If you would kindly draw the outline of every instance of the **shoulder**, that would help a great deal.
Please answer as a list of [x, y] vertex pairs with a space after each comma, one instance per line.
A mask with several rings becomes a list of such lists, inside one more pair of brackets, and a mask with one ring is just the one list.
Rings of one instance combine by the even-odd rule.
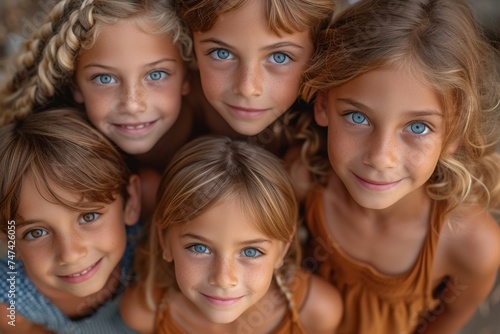
[[457, 210], [449, 215], [448, 220], [443, 227], [441, 238], [448, 260], [457, 270], [475, 275], [483, 273], [496, 272], [500, 263], [500, 228], [497, 222], [489, 212], [482, 208], [475, 206], [473, 207], [461, 207]]
[[50, 333], [49, 331], [43, 328], [28, 321], [28, 320], [17, 313], [11, 314], [10, 309], [8, 309], [9, 305], [0, 303], [0, 319], [3, 319], [0, 322], [0, 333], [9, 334], [24, 333], [37, 334]]
[[310, 278], [310, 285], [307, 297], [300, 312], [300, 318], [305, 328], [312, 333], [332, 333], [337, 327], [342, 317], [343, 311], [343, 305], [341, 295], [335, 287], [322, 278], [312, 274]]
[[[127, 287], [120, 304], [120, 314], [125, 323], [131, 328], [143, 334], [146, 333], [153, 333], [155, 317], [156, 315], [156, 309], [152, 309], [148, 307], [145, 296], [145, 290], [136, 283]], [[153, 294], [156, 305], [161, 297], [162, 291], [156, 289]]]
[[438, 245], [434, 267], [436, 280], [446, 277], [459, 287], [467, 287], [466, 291], [461, 292], [462, 299], [470, 305], [476, 305], [486, 297], [493, 287], [500, 263], [500, 227], [493, 217], [485, 210], [477, 206], [474, 207], [461, 207], [450, 214], [442, 229]]

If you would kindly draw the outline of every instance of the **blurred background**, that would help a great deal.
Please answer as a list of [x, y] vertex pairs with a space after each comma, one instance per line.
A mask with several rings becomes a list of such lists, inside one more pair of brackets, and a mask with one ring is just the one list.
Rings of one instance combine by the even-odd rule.
[[[58, 0], [0, 0], [0, 61], [5, 60], [17, 50], [24, 39], [30, 36], [41, 24], [46, 16]], [[500, 277], [497, 277], [497, 283], [487, 299], [480, 306], [474, 316], [459, 334], [500, 334]], [[469, 0], [470, 4], [484, 28], [491, 42], [496, 48], [500, 50], [500, 0]], [[338, 8], [341, 9], [357, 0], [338, 0]], [[0, 69], [0, 83], [2, 79], [2, 72]]]

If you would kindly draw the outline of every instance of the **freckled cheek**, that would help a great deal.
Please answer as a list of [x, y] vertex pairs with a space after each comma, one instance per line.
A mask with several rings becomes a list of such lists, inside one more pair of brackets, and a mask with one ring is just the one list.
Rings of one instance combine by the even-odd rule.
[[244, 269], [241, 276], [252, 288], [253, 290], [257, 290], [261, 292], [261, 293], [265, 293], [269, 287], [274, 275], [274, 269], [272, 269], [272, 264], [262, 264], [264, 265], [252, 266]]
[[428, 146], [424, 146], [419, 149], [407, 149], [399, 153], [407, 155], [407, 161], [409, 165], [413, 168], [420, 168], [418, 169], [424, 168], [427, 166], [431, 174], [439, 158], [440, 152], [439, 150], [436, 150], [432, 147]]
[[328, 146], [328, 151], [331, 159], [343, 161], [349, 161], [354, 155], [362, 154], [362, 149], [367, 147], [365, 143], [359, 138], [354, 137], [350, 136], [341, 136], [337, 135], [337, 130], [333, 129], [329, 131]]
[[194, 285], [205, 280], [208, 276], [209, 272], [209, 268], [204, 265], [197, 265], [197, 262], [190, 265], [184, 264], [190, 262], [190, 260], [184, 260], [179, 260], [174, 263], [175, 267], [175, 273], [177, 281], [179, 285]]

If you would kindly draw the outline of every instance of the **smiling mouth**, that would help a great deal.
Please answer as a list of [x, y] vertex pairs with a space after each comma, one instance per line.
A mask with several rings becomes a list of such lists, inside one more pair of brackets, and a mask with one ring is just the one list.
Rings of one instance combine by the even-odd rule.
[[100, 260], [98, 261], [89, 267], [78, 273], [73, 274], [69, 275], [62, 275], [65, 277], [78, 277], [84, 275], [94, 268], [100, 261]]
[[203, 296], [212, 304], [219, 306], [230, 306], [236, 303], [243, 298], [243, 296], [232, 298], [227, 298], [212, 296], [207, 295], [202, 293]]
[[124, 129], [131, 130], [138, 130], [143, 129], [151, 125], [157, 121], [151, 121], [153, 122], [149, 122], [137, 124], [113, 124], [116, 126]]
[[398, 184], [401, 180], [396, 181], [392, 182], [380, 182], [366, 179], [362, 178], [357, 175], [355, 175], [359, 183], [368, 189], [378, 191], [384, 191], [389, 189], [393, 187]]

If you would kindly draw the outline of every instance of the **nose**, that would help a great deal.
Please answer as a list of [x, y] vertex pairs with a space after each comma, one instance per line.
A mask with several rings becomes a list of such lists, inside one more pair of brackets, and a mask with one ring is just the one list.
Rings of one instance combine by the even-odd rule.
[[215, 260], [212, 267], [210, 272], [209, 283], [210, 285], [215, 286], [222, 288], [228, 288], [236, 286], [238, 284], [237, 269], [234, 263], [230, 259], [224, 258], [220, 258]]
[[264, 77], [263, 72], [259, 64], [248, 64], [240, 67], [236, 75], [236, 79], [233, 86], [233, 93], [245, 97], [253, 97], [262, 95], [263, 87], [262, 89]]
[[367, 149], [362, 162], [372, 167], [377, 170], [383, 170], [396, 167], [398, 160], [399, 148], [397, 135], [386, 133], [375, 133], [375, 135], [370, 137], [366, 145]]
[[120, 100], [121, 98], [121, 107], [120, 109], [124, 112], [132, 114], [143, 112], [146, 110], [146, 95], [145, 88], [141, 84], [137, 83], [131, 83], [126, 85], [124, 90], [121, 95]]
[[57, 253], [60, 266], [61, 265], [68, 265], [77, 263], [83, 258], [87, 255], [87, 248], [84, 241], [76, 232], [70, 232], [60, 236], [55, 239], [55, 241], [57, 244]]

